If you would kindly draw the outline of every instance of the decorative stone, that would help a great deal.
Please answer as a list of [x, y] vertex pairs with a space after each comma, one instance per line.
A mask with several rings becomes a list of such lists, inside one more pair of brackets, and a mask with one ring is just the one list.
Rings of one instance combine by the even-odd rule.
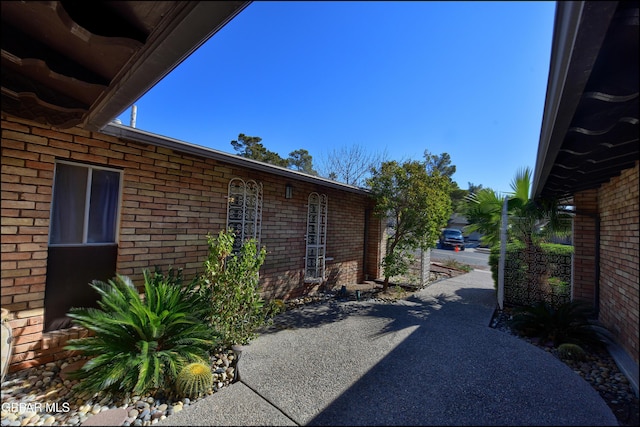
[[76, 371], [82, 368], [86, 362], [86, 360], [81, 360], [68, 364], [64, 365], [64, 367], [60, 372], [60, 378], [64, 381], [71, 378], [69, 378], [69, 373], [75, 371]]
[[144, 401], [138, 401], [135, 406], [136, 408], [141, 410], [150, 407], [149, 403], [148, 403]]

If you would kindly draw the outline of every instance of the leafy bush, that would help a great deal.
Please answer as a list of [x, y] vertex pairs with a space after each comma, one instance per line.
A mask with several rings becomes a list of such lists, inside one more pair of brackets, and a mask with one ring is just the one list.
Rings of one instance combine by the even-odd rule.
[[[531, 304], [543, 299], [556, 304], [564, 303], [570, 299], [571, 265], [571, 257], [574, 250], [573, 246], [546, 243], [542, 243], [535, 247], [536, 253], [528, 256], [525, 252], [525, 244], [518, 241], [513, 241], [507, 244], [505, 258], [505, 301], [514, 304]], [[498, 283], [498, 271], [500, 256], [500, 245], [490, 248], [489, 263], [494, 281], [494, 286], [497, 291]], [[527, 263], [528, 258], [535, 259], [536, 264], [530, 272]]]
[[531, 306], [521, 307], [516, 310], [511, 322], [511, 326], [525, 336], [536, 337], [543, 343], [552, 342], [555, 347], [565, 343], [581, 345], [599, 345], [602, 341], [600, 331], [590, 319], [593, 315], [593, 309], [589, 304], [579, 301], [572, 301], [555, 307], [546, 302], [540, 302]]
[[196, 397], [207, 392], [212, 387], [213, 381], [213, 377], [211, 367], [207, 364], [200, 362], [194, 362], [185, 366], [178, 375], [176, 381], [176, 390], [180, 396], [192, 397]]
[[460, 270], [467, 272], [469, 272], [473, 269], [472, 267], [468, 265], [451, 258], [450, 258], [442, 263], [446, 266], [448, 267]]
[[209, 250], [208, 258], [205, 262], [205, 270], [200, 277], [201, 288], [210, 302], [209, 318], [213, 329], [220, 335], [223, 345], [246, 344], [257, 335], [255, 330], [266, 323], [267, 317], [267, 311], [259, 291], [259, 270], [265, 259], [267, 253], [265, 248], [258, 249], [257, 241], [253, 239], [244, 242], [237, 253], [233, 253], [234, 234], [230, 231], [221, 231], [217, 237], [207, 235]]
[[280, 299], [274, 299], [269, 301], [266, 307], [266, 317], [270, 318], [286, 311], [287, 309], [286, 305], [284, 301]]
[[415, 259], [411, 249], [401, 248], [397, 248], [394, 252], [388, 253], [383, 259], [381, 265], [383, 267], [385, 276], [392, 277], [406, 275], [408, 272], [411, 265]]
[[158, 271], [152, 274], [144, 270], [144, 294], [142, 298], [129, 277], [119, 275], [107, 282], [93, 281], [91, 285], [99, 294], [98, 308], [72, 308], [68, 315], [77, 323], [94, 332], [94, 336], [69, 341], [65, 349], [80, 351], [91, 358], [81, 369], [72, 373], [73, 378], [83, 379], [78, 383], [79, 388], [91, 392], [96, 392], [104, 390], [130, 392], [139, 394], [166, 386], [173, 381], [182, 366], [191, 361], [208, 360], [208, 351], [216, 344], [210, 339], [211, 333], [202, 321], [206, 313], [207, 304], [194, 289], [195, 282], [183, 288], [181, 274], [164, 276]]
[[[505, 268], [507, 268], [507, 264], [511, 270], [518, 270], [520, 266], [519, 259], [516, 255], [518, 251], [524, 250], [524, 244], [521, 242], [513, 242], [507, 244], [506, 249]], [[500, 257], [500, 244], [491, 247], [488, 261], [494, 282], [494, 286], [497, 290], [498, 278], [498, 269]]]
[[552, 291], [558, 294], [569, 294], [569, 283], [557, 277], [551, 277], [548, 279], [548, 283], [551, 287]]
[[[553, 265], [550, 272], [552, 276], [563, 276], [556, 270], [562, 267], [552, 260], [557, 259], [563, 260], [564, 257], [570, 266], [571, 257], [574, 252], [574, 247], [569, 245], [556, 244], [550, 243], [541, 243], [540, 246], [545, 257], [544, 261]], [[522, 268], [526, 268], [519, 253], [525, 250], [525, 245], [523, 242], [515, 241], [507, 244], [506, 249], [505, 268], [515, 269]], [[489, 263], [494, 281], [497, 285], [498, 279], [498, 268], [500, 256], [500, 245], [496, 245], [490, 248]], [[570, 282], [570, 278], [561, 278]], [[570, 271], [570, 268], [564, 270]]]

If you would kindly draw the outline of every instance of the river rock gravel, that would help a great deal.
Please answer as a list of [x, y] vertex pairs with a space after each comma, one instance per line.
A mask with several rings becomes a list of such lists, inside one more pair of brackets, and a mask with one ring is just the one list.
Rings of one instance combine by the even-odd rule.
[[[1, 426], [80, 426], [92, 416], [111, 409], [121, 408], [126, 410], [128, 416], [123, 426], [146, 426], [154, 424], [160, 420], [182, 410], [205, 396], [193, 399], [171, 397], [169, 393], [159, 392], [154, 394], [115, 396], [104, 393], [90, 394], [77, 392], [74, 387], [78, 380], [68, 380], [61, 374], [66, 367], [83, 359], [78, 356], [8, 374], [2, 384], [2, 395]], [[236, 356], [232, 350], [221, 349], [211, 360], [214, 379], [213, 386], [206, 394], [210, 395], [232, 383], [236, 366]]]
[[588, 349], [585, 360], [579, 361], [561, 358], [557, 349], [540, 343], [533, 339], [521, 336], [509, 327], [509, 321], [512, 317], [512, 309], [505, 306], [504, 310], [497, 309], [491, 322], [491, 327], [518, 337], [545, 350], [564, 362], [586, 381], [596, 390], [611, 409], [621, 426], [639, 426], [639, 413], [640, 403], [627, 377], [621, 372], [614, 359], [605, 348], [594, 348]]

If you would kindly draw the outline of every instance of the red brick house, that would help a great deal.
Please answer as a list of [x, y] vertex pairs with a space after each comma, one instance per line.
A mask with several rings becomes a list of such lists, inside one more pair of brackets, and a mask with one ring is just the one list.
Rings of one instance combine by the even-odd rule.
[[[243, 231], [246, 237], [257, 237], [267, 249], [268, 255], [261, 271], [261, 282], [266, 297], [290, 298], [314, 291], [322, 284], [331, 287], [378, 277], [381, 230], [380, 221], [370, 213], [374, 203], [367, 192], [358, 188], [118, 125], [108, 125], [99, 133], [76, 128], [60, 130], [2, 114], [2, 305], [18, 317], [11, 323], [16, 334], [14, 363], [38, 356], [53, 356], [45, 351], [57, 334], [51, 332], [65, 326], [64, 315], [72, 305], [89, 306], [95, 296], [87, 284], [94, 279], [107, 280], [118, 272], [141, 284], [143, 269], [158, 266], [165, 271], [170, 267], [182, 268], [187, 279], [200, 272], [207, 254], [206, 233], [215, 234], [228, 226]], [[91, 199], [86, 201], [87, 179], [91, 179]], [[81, 227], [84, 212], [89, 212], [85, 230]], [[76, 213], [72, 198], [82, 198]]]
[[613, 356], [638, 390], [639, 336], [639, 146], [639, 109], [638, 2], [587, 2], [557, 2], [548, 87], [533, 186], [533, 196], [556, 198], [575, 208], [573, 235], [575, 251], [573, 266], [573, 298], [592, 302], [597, 311], [599, 321], [614, 335], [617, 342]]
[[[68, 8], [60, 2], [2, 2], [2, 22], [12, 42], [3, 44], [2, 118], [2, 307], [10, 311], [15, 346], [10, 371], [62, 357], [66, 340], [82, 332], [70, 327], [64, 316], [70, 306], [90, 305], [96, 300], [87, 283], [94, 279], [108, 280], [116, 273], [130, 276], [136, 283], [141, 283], [143, 269], [182, 267], [186, 280], [200, 272], [207, 253], [206, 235], [232, 226], [243, 238], [256, 237], [268, 252], [260, 275], [265, 297], [290, 298], [317, 290], [321, 286], [332, 287], [378, 277], [383, 235], [382, 222], [372, 215], [373, 199], [362, 189], [195, 145], [110, 122], [248, 4], [244, 2], [96, 2], [102, 13], [96, 14], [77, 3]], [[110, 20], [108, 35], [98, 20]], [[30, 25], [36, 16], [48, 25]]]

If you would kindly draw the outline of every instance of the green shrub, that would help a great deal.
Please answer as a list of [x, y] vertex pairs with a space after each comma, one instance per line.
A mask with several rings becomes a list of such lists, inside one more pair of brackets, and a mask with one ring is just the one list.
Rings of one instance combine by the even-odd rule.
[[466, 272], [470, 272], [472, 269], [472, 267], [468, 265], [451, 258], [450, 258], [443, 262], [445, 266], [456, 269], [461, 270]]
[[551, 277], [548, 279], [548, 283], [551, 287], [554, 293], [563, 295], [566, 294], [568, 295], [570, 290], [569, 287], [569, 283], [557, 277]]
[[[570, 298], [571, 266], [571, 257], [574, 250], [573, 246], [558, 244], [542, 243], [536, 246], [536, 254], [526, 256], [524, 243], [517, 241], [507, 243], [505, 257], [505, 275], [504, 279], [505, 295], [505, 301], [514, 304], [530, 304], [542, 299], [558, 304], [565, 302]], [[500, 246], [496, 245], [490, 249], [489, 262], [496, 291], [498, 286], [498, 271], [500, 256]], [[526, 261], [530, 256], [538, 265], [530, 272]]]
[[265, 248], [258, 249], [257, 241], [253, 239], [244, 242], [237, 253], [233, 253], [234, 233], [230, 231], [221, 231], [217, 237], [207, 235], [209, 254], [204, 266], [204, 271], [200, 278], [201, 288], [210, 302], [210, 312], [209, 318], [213, 329], [220, 335], [223, 345], [246, 344], [257, 335], [255, 331], [267, 321], [267, 311], [259, 291], [259, 270], [265, 259], [267, 253]]
[[388, 251], [386, 255], [383, 259], [381, 265], [383, 269], [385, 277], [393, 277], [404, 276], [408, 274], [415, 257], [408, 249], [398, 247], [393, 251]]
[[268, 318], [270, 318], [286, 311], [286, 305], [284, 301], [280, 299], [274, 299], [269, 301], [266, 308], [266, 314]]
[[558, 353], [561, 359], [570, 360], [583, 361], [586, 357], [586, 353], [582, 347], [576, 344], [568, 343], [564, 343], [558, 346]]
[[[507, 244], [506, 248], [505, 267], [515, 271], [522, 267], [517, 254], [520, 251], [524, 250], [524, 243], [520, 242], [513, 242]], [[495, 289], [497, 289], [498, 279], [498, 271], [500, 256], [500, 245], [496, 245], [491, 247], [488, 261], [494, 282]]]
[[[554, 259], [560, 259], [561, 263], [566, 262], [570, 267], [571, 257], [574, 252], [574, 247], [569, 245], [546, 243], [541, 243], [540, 246], [544, 255], [544, 261], [548, 263], [555, 264]], [[520, 267], [526, 267], [522, 261], [523, 257], [519, 256], [520, 252], [524, 251], [525, 247], [524, 243], [517, 241], [507, 243], [506, 252], [505, 264], [507, 268], [516, 269]], [[490, 248], [489, 263], [495, 283], [497, 284], [498, 278], [498, 270], [500, 254], [500, 244]], [[561, 276], [552, 270], [552, 276]], [[562, 278], [569, 282], [571, 278]], [[557, 268], [563, 267], [554, 265]], [[570, 271], [570, 268], [564, 269]]]
[[163, 276], [158, 270], [153, 275], [144, 270], [144, 294], [142, 298], [129, 277], [119, 275], [107, 282], [93, 281], [91, 285], [99, 294], [98, 308], [72, 308], [68, 315], [78, 324], [94, 332], [94, 336], [71, 340], [64, 349], [80, 351], [91, 359], [71, 376], [82, 380], [77, 384], [80, 389], [91, 392], [96, 392], [104, 390], [130, 392], [139, 394], [163, 387], [173, 382], [180, 368], [189, 361], [208, 360], [208, 351], [216, 345], [211, 339], [211, 333], [202, 321], [208, 308], [206, 303], [194, 289], [195, 282], [185, 287], [181, 286], [181, 274]]
[[183, 396], [193, 398], [205, 393], [212, 387], [213, 381], [213, 377], [210, 365], [200, 362], [193, 362], [182, 368], [177, 377], [176, 382], [176, 390], [180, 396]]
[[590, 319], [593, 315], [593, 307], [581, 301], [572, 301], [555, 307], [546, 302], [540, 302], [531, 306], [521, 307], [516, 310], [511, 322], [511, 326], [525, 336], [536, 337], [543, 343], [552, 342], [555, 347], [565, 343], [581, 345], [596, 345], [601, 343], [600, 331]]

